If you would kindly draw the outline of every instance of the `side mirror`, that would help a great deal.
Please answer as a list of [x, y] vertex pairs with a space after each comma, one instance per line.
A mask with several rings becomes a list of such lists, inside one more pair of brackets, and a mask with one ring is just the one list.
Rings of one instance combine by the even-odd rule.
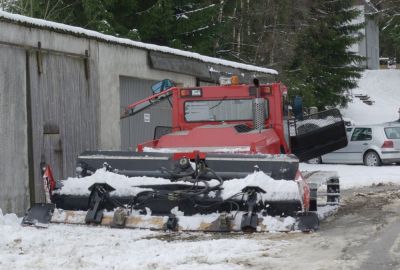
[[161, 92], [174, 86], [174, 84], [171, 80], [167, 79], [165, 79], [151, 86], [151, 91], [152, 89], [153, 94], [157, 94]]

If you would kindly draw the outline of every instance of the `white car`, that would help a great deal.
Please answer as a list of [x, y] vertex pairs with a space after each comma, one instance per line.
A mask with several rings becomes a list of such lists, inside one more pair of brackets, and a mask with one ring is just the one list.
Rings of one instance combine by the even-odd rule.
[[363, 164], [367, 166], [379, 166], [382, 164], [400, 163], [400, 122], [391, 122], [377, 125], [364, 125], [347, 127], [348, 145], [341, 149], [322, 156], [319, 158], [318, 162], [323, 163]]

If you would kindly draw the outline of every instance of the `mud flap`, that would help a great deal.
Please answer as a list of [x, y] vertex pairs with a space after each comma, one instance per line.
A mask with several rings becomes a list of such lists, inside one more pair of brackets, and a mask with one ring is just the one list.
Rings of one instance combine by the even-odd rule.
[[315, 231], [319, 229], [319, 219], [317, 214], [315, 213], [310, 212], [306, 213], [302, 213], [297, 216], [298, 222], [298, 229], [303, 232], [306, 232]]
[[35, 203], [32, 207], [28, 209], [22, 221], [22, 225], [28, 226], [43, 227], [47, 227], [51, 220], [55, 207], [55, 205], [50, 203]]

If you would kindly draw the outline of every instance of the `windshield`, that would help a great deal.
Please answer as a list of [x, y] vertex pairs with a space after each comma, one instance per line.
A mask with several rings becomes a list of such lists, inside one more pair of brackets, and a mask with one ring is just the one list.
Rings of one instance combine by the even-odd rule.
[[[236, 99], [234, 100], [228, 100], [190, 101], [185, 102], [185, 120], [189, 122], [202, 121], [232, 121], [239, 120], [237, 121], [249, 120], [253, 119], [253, 113], [252, 109], [253, 99]], [[268, 118], [268, 99], [265, 103], [266, 111], [266, 118]]]
[[389, 139], [400, 139], [400, 127], [386, 127], [388, 128], [384, 128], [386, 136]]

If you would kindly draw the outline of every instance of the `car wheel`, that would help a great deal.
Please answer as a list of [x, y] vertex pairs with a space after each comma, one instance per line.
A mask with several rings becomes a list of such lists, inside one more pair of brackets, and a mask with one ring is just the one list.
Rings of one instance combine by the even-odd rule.
[[312, 164], [322, 164], [322, 162], [321, 157], [318, 157], [311, 159], [307, 161], [307, 163]]
[[367, 166], [380, 166], [381, 164], [381, 160], [378, 154], [374, 151], [368, 151], [364, 156], [364, 165]]

